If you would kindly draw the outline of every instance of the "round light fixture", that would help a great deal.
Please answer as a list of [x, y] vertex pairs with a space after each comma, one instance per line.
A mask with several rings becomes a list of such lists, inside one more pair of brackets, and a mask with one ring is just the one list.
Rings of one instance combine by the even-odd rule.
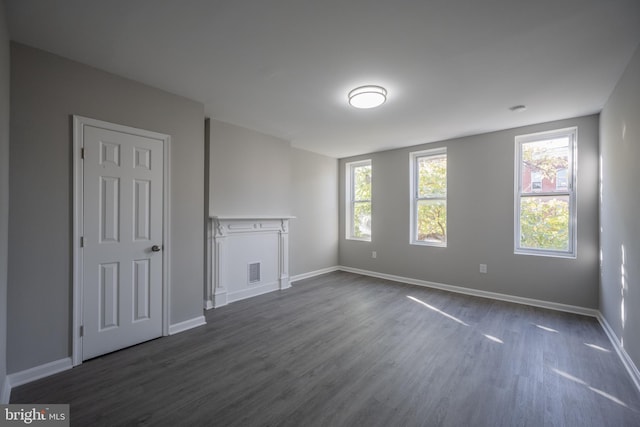
[[522, 112], [523, 112], [528, 108], [524, 105], [517, 105], [509, 108], [510, 111], [519, 113]]
[[367, 109], [377, 107], [383, 104], [386, 100], [387, 93], [386, 89], [380, 86], [368, 85], [356, 88], [349, 92], [348, 97], [350, 105], [356, 108]]

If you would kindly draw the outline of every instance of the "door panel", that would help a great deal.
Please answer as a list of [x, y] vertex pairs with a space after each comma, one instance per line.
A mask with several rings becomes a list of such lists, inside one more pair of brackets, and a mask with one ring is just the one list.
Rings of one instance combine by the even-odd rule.
[[151, 251], [152, 246], [157, 245], [162, 249], [163, 237], [162, 199], [163, 189], [163, 141], [85, 125], [84, 131], [83, 194], [84, 239], [83, 258], [83, 360], [161, 336], [162, 332], [162, 253]]
[[149, 318], [150, 308], [150, 301], [149, 300], [151, 288], [150, 279], [150, 264], [148, 259], [144, 260], [138, 260], [134, 261], [134, 282], [133, 286], [134, 292], [134, 321], [144, 320]]
[[120, 191], [120, 179], [107, 176], [100, 176], [100, 184], [99, 211], [100, 215], [99, 220], [101, 232], [101, 243], [115, 242], [119, 241]]
[[118, 311], [119, 271], [119, 263], [100, 264], [100, 267], [99, 300], [98, 305], [100, 321], [99, 331], [110, 329], [118, 326]]
[[139, 241], [150, 241], [150, 223], [151, 219], [150, 214], [151, 193], [150, 195], [151, 182], [147, 180], [134, 180], [134, 211], [133, 215], [134, 221], [134, 240]]

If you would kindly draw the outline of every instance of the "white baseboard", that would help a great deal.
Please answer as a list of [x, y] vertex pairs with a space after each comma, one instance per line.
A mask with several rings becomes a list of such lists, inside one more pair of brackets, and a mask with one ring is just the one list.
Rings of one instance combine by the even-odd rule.
[[206, 320], [204, 316], [201, 316], [191, 319], [185, 321], [170, 325], [169, 328], [169, 335], [173, 335], [193, 328], [201, 326], [206, 324]]
[[640, 390], [640, 372], [624, 348], [621, 346], [620, 341], [604, 316], [599, 311], [597, 318], [613, 346], [635, 385], [639, 392]]
[[333, 266], [309, 272], [291, 276], [290, 282], [294, 282], [310, 278], [324, 274], [340, 270], [340, 266]]
[[9, 378], [5, 376], [0, 393], [0, 404], [8, 404], [10, 400], [11, 387], [9, 382]]
[[[0, 392], [0, 404], [5, 404], [9, 402], [12, 388], [29, 383], [36, 380], [73, 368], [71, 357], [69, 357], [41, 365], [22, 371], [11, 374], [7, 376]], [[199, 316], [199, 317], [175, 324], [169, 326], [169, 334], [172, 335], [206, 324], [205, 316]]]
[[364, 270], [348, 267], [340, 266], [339, 270], [398, 282], [448, 291], [463, 294], [515, 303], [566, 312], [584, 315], [597, 318], [598, 310], [594, 309], [552, 302], [523, 297], [514, 296], [506, 294], [491, 292], [427, 281]]
[[[8, 403], [10, 397], [11, 389], [18, 386], [70, 369], [73, 367], [72, 363], [72, 359], [70, 357], [51, 362], [8, 375], [5, 381], [5, 384], [2, 390], [3, 403]], [[6, 397], [7, 402], [3, 402]]]
[[280, 289], [280, 284], [276, 282], [275, 282], [254, 286], [234, 292], [227, 292], [227, 303], [231, 303], [237, 301], [253, 297], [267, 293], [275, 291]]

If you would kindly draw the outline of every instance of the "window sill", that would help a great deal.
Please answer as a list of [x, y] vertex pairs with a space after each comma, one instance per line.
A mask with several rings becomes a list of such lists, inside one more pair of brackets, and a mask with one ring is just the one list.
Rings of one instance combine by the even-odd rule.
[[524, 250], [515, 250], [514, 253], [516, 255], [524, 255], [555, 258], [573, 259], [577, 259], [577, 254], [573, 253], [566, 253], [546, 251]]
[[447, 247], [447, 243], [435, 243], [419, 241], [411, 241], [410, 243], [411, 245], [420, 246], [434, 247], [445, 248]]
[[371, 238], [367, 238], [349, 237], [344, 238], [347, 240], [353, 241], [370, 242], [371, 242]]

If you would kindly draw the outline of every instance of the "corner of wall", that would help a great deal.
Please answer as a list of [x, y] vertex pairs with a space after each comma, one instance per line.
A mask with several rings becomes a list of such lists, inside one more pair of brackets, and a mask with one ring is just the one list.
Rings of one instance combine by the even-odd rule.
[[601, 312], [598, 312], [597, 318], [602, 328], [609, 339], [617, 354], [632, 380], [636, 388], [640, 391], [640, 372], [634, 362], [621, 344], [620, 340], [618, 338], [608, 322]]
[[11, 386], [8, 378], [5, 376], [2, 382], [0, 382], [0, 404], [7, 404], [10, 402]]
[[601, 322], [611, 341], [637, 385], [640, 386], [640, 374], [637, 368], [640, 364], [640, 290], [640, 266], [635, 262], [640, 256], [640, 234], [637, 227], [637, 207], [640, 200], [637, 190], [637, 183], [640, 178], [637, 160], [640, 156], [640, 49], [639, 45], [600, 114], [600, 139], [599, 143], [600, 179], [599, 209], [600, 251], [599, 307], [602, 314]]
[[0, 0], [0, 350], [0, 403], [8, 403], [10, 387], [6, 373], [6, 362], [7, 313], [8, 241], [8, 237], [9, 175], [9, 133], [10, 111], [9, 99], [10, 85], [10, 42], [6, 20], [4, 0]]

